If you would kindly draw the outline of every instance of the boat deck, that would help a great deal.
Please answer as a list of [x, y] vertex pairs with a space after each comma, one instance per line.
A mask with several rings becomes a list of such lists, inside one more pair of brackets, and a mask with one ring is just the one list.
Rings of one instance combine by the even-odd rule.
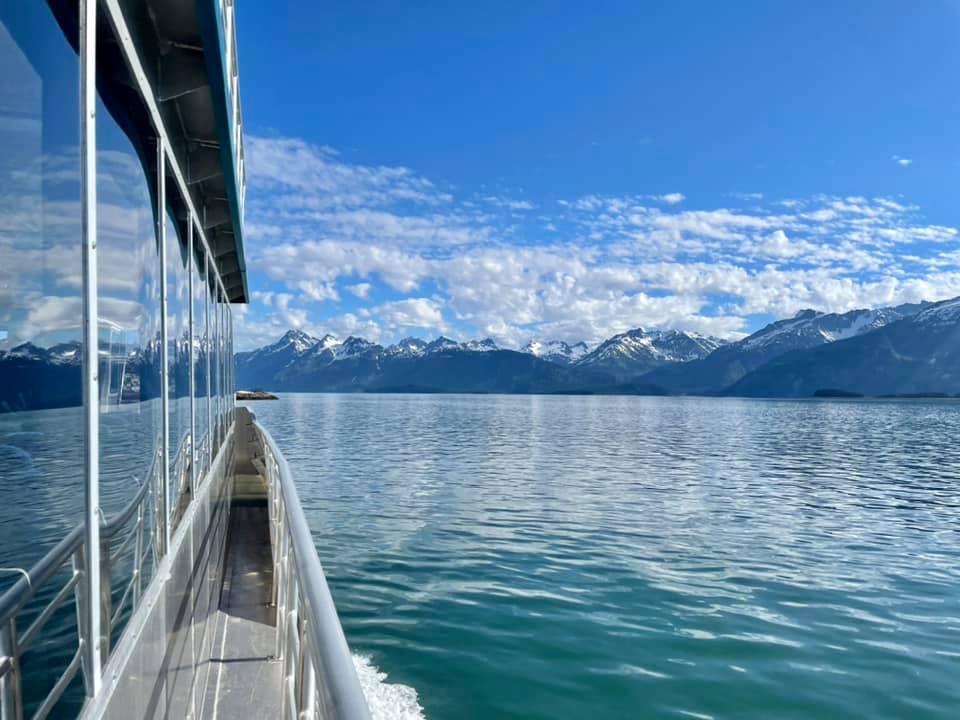
[[211, 659], [210, 695], [204, 703], [204, 719], [277, 717], [281, 708], [282, 662], [276, 658], [276, 608], [271, 604], [273, 579], [269, 522], [263, 480], [250, 465], [237, 468], [229, 525], [223, 583], [216, 620], [217, 634]]

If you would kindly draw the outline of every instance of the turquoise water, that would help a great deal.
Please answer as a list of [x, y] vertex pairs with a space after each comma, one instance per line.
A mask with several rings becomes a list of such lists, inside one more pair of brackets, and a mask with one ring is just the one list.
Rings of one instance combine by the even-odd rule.
[[960, 461], [960, 403], [949, 401], [787, 402], [680, 398], [312, 395], [287, 395], [251, 406], [290, 459], [350, 643], [387, 677], [384, 698], [397, 704], [392, 717], [417, 717], [399, 705], [414, 689], [426, 718], [955, 718], [960, 716]]

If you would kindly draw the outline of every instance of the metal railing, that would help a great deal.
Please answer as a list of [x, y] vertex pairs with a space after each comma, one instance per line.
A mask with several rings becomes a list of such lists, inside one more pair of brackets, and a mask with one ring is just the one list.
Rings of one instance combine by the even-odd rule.
[[274, 570], [274, 596], [277, 612], [277, 656], [283, 663], [282, 709], [279, 717], [295, 720], [331, 719], [340, 720], [369, 720], [369, 712], [355, 668], [288, 465], [267, 431], [253, 423], [264, 450], [262, 471], [268, 487], [268, 499]]
[[[85, 527], [82, 523], [66, 536], [0, 597], [0, 714], [3, 720], [19, 720], [23, 717], [24, 701], [22, 690], [22, 658], [35, 644], [43, 629], [73, 593], [76, 610], [77, 648], [70, 661], [42, 700], [32, 716], [35, 720], [46, 719], [79, 671], [83, 671], [85, 685], [89, 694], [89, 671], [84, 667], [85, 649], [90, 642], [86, 620], [84, 581], [87, 570], [87, 559]], [[132, 499], [122, 510], [100, 526], [100, 579], [101, 654], [104, 661], [109, 653], [111, 637], [121, 622], [128, 605], [131, 613], [138, 607], [143, 590], [143, 576], [148, 560], [156, 567], [160, 539], [155, 520], [160, 507], [156, 478], [160, 454], [158, 450], [154, 455], [148, 474]], [[129, 555], [132, 546], [132, 570], [118, 601], [113, 604], [112, 569]], [[41, 610], [35, 611], [29, 604], [47, 584], [64, 575], [65, 569], [68, 578]], [[144, 538], [149, 512], [153, 512], [152, 537]], [[18, 632], [18, 620], [32, 619], [25, 632]]]

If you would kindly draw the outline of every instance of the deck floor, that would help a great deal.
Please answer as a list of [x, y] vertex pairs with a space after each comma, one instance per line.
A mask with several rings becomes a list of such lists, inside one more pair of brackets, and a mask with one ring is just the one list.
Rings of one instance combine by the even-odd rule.
[[[219, 631], [211, 660], [213, 703], [204, 703], [206, 718], [263, 718], [278, 717], [281, 708], [282, 663], [275, 659], [276, 627], [276, 611], [271, 605], [272, 565], [267, 508], [265, 504], [247, 504], [242, 502], [231, 507], [230, 524], [224, 571], [224, 578], [216, 626]], [[244, 484], [260, 481], [260, 477], [238, 475], [236, 481], [242, 498]]]

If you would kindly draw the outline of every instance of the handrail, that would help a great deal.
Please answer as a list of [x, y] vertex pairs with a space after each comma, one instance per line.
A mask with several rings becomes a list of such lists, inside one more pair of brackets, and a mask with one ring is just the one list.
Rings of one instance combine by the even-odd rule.
[[[0, 596], [0, 625], [6, 623], [33, 597], [43, 584], [53, 576], [82, 544], [84, 526], [81, 524], [76, 527], [31, 567], [26, 576], [21, 576], [19, 580]], [[142, 483], [137, 492], [127, 505], [101, 526], [101, 538], [105, 540], [112, 539], [129, 521], [137, 510], [151, 484], [149, 479]], [[156, 460], [154, 460], [147, 477], [152, 477]]]
[[269, 433], [254, 420], [253, 426], [263, 443], [265, 472], [268, 487], [275, 568], [274, 583], [277, 593], [278, 643], [285, 670], [284, 704], [287, 717], [356, 720], [369, 720], [369, 711], [309, 527], [306, 521], [289, 466]]
[[[22, 717], [23, 703], [20, 684], [21, 658], [30, 648], [48, 622], [73, 593], [77, 609], [78, 631], [77, 648], [72, 660], [60, 674], [53, 687], [42, 700], [33, 718], [45, 718], [52, 710], [71, 681], [84, 666], [82, 652], [89, 640], [82, 613], [83, 596], [82, 582], [87, 570], [86, 528], [80, 523], [38, 561], [12, 586], [0, 596], [0, 707], [4, 719]], [[108, 520], [103, 520], [100, 529], [101, 557], [101, 584], [105, 594], [101, 599], [103, 651], [108, 653], [111, 634], [121, 616], [128, 599], [132, 597], [132, 608], [136, 609], [142, 584], [144, 563], [154, 548], [152, 543], [143, 550], [143, 533], [146, 526], [145, 499], [154, 484], [159, 455], [156, 451], [145, 479], [129, 502]], [[17, 621], [19, 614], [50, 580], [63, 570], [68, 561], [72, 561], [68, 579], [37, 614], [24, 632], [18, 632]], [[134, 546], [132, 571], [115, 609], [111, 613], [111, 565], [127, 552], [132, 542]], [[111, 542], [135, 518], [134, 525], [115, 552], [111, 553]]]

